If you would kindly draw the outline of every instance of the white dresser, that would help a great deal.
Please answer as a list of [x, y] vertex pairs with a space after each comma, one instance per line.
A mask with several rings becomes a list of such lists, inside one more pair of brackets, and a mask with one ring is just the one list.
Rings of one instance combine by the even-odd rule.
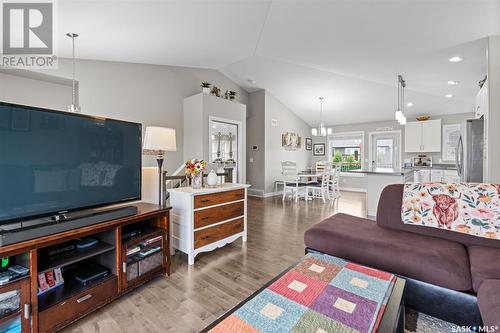
[[240, 237], [246, 242], [247, 236], [247, 188], [251, 185], [239, 184], [224, 184], [214, 188], [191, 189], [191, 187], [168, 189], [170, 194], [171, 214], [171, 255], [175, 249], [188, 254], [188, 264], [193, 265], [197, 254], [214, 250], [234, 241]]

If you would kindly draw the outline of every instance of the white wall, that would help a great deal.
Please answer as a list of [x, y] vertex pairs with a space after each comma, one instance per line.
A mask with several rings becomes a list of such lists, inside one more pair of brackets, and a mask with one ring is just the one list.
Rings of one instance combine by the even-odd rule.
[[[275, 181], [281, 178], [281, 161], [296, 161], [298, 170], [304, 170], [304, 168], [311, 165], [311, 151], [305, 150], [305, 138], [310, 136], [310, 126], [273, 96], [266, 91], [265, 96], [265, 186], [265, 193], [269, 193], [274, 192], [274, 187]], [[286, 132], [297, 132], [302, 139], [302, 146], [295, 151], [285, 150], [282, 146], [281, 135]], [[277, 126], [271, 126], [274, 118], [277, 122]]]
[[[166, 154], [165, 169], [172, 172], [183, 162], [183, 99], [201, 91], [200, 85], [201, 81], [210, 81], [225, 90], [233, 90], [237, 92], [237, 100], [246, 105], [248, 94], [228, 78], [216, 70], [126, 63], [86, 60], [77, 60], [76, 75], [80, 88], [80, 102], [82, 113], [139, 122], [145, 125], [153, 125], [171, 127], [175, 128], [177, 132], [177, 152]], [[0, 90], [0, 99], [28, 105], [41, 106], [64, 110], [71, 100], [71, 94], [55, 93], [56, 89], [49, 89], [52, 93], [40, 94], [39, 91], [46, 91], [46, 83], [35, 83], [29, 86], [29, 90], [20, 95], [19, 91], [25, 87], [25, 82], [20, 84], [16, 77], [2, 75], [0, 87], [15, 85], [20, 89]], [[66, 78], [71, 78], [71, 63], [69, 59], [59, 59], [59, 69], [53, 70], [37, 71], [39, 72]], [[156, 166], [154, 157], [144, 157], [144, 166]]]

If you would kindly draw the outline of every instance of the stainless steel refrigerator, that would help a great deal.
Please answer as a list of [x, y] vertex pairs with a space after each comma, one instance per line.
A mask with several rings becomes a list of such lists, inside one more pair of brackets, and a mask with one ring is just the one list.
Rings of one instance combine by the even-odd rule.
[[484, 119], [470, 119], [465, 121], [462, 125], [460, 137], [457, 144], [456, 157], [456, 162], [457, 170], [462, 182], [478, 183], [483, 182], [484, 143]]

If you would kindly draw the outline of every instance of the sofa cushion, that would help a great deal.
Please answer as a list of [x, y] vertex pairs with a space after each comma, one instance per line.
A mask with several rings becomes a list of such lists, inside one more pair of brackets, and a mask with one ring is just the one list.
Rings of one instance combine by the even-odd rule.
[[384, 228], [398, 230], [406, 231], [418, 234], [445, 239], [452, 241], [458, 242], [466, 246], [479, 245], [500, 248], [500, 240], [474, 236], [463, 233], [441, 229], [434, 228], [430, 228], [426, 226], [412, 225], [403, 223], [401, 218], [402, 200], [404, 188], [404, 184], [394, 184], [385, 187], [380, 196], [377, 211], [377, 215], [376, 219], [379, 226]]
[[500, 280], [485, 280], [481, 285], [479, 289], [477, 297], [479, 309], [485, 326], [500, 327]]
[[471, 267], [471, 273], [473, 288], [476, 292], [479, 290], [481, 284], [484, 280], [491, 279], [500, 279], [500, 249], [496, 248], [492, 248], [480, 246], [468, 246], [469, 259]]
[[436, 238], [400, 231], [380, 228], [373, 221], [344, 214], [337, 214], [317, 224], [305, 232], [305, 245], [309, 248], [359, 263], [451, 289], [462, 291], [467, 291], [471, 289], [471, 281], [468, 256], [465, 247], [458, 243]]

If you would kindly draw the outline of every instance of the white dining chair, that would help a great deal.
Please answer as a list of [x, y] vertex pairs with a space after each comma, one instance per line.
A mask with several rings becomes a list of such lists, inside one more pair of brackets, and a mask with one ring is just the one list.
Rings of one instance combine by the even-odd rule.
[[336, 163], [332, 169], [331, 170], [331, 174], [329, 182], [329, 190], [331, 200], [339, 198], [341, 196], [340, 189], [340, 181], [341, 163]]
[[306, 196], [306, 201], [311, 200], [314, 198], [319, 198], [326, 202], [326, 199], [330, 200], [330, 183], [331, 171], [327, 164], [325, 164], [325, 167], [322, 173], [321, 178], [317, 183], [311, 184], [307, 184], [305, 188]]
[[275, 181], [275, 193], [279, 192], [278, 191], [278, 187], [279, 185], [284, 187], [285, 183], [285, 178], [290, 178], [287, 176], [293, 175], [297, 175], [297, 169], [296, 162], [290, 161], [283, 161], [281, 162], [282, 170], [281, 175], [281, 179]]

